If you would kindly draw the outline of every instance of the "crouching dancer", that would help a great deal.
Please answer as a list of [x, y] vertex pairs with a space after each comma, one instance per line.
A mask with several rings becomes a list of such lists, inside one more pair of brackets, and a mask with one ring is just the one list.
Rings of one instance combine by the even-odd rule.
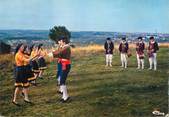
[[70, 99], [68, 95], [66, 84], [66, 80], [71, 68], [71, 63], [70, 59], [71, 55], [71, 49], [66, 39], [64, 38], [62, 38], [58, 41], [60, 41], [59, 43], [61, 44], [62, 48], [58, 50], [53, 52], [53, 56], [55, 57], [58, 56], [60, 57], [60, 61], [62, 66], [62, 71], [60, 81], [60, 92], [62, 93], [62, 97], [61, 101], [64, 102], [66, 102]]

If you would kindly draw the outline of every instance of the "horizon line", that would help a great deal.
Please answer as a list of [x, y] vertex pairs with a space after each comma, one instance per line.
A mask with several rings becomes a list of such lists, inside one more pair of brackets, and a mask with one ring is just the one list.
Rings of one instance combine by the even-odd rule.
[[[156, 33], [156, 34], [158, 33], [158, 34], [169, 34], [169, 32], [141, 32], [141, 31], [133, 32], [131, 31], [131, 32], [125, 32], [125, 31], [101, 31], [101, 30], [96, 30], [94, 31], [94, 30], [69, 30], [70, 32], [110, 32], [111, 33], [112, 32], [113, 33], [113, 32], [118, 32], [118, 33], [153, 33], [153, 34]], [[28, 27], [27, 29], [17, 29], [17, 28], [16, 29], [15, 28], [14, 29], [2, 29], [0, 28], [0, 31], [4, 30], [5, 31], [5, 30], [25, 30], [26, 31], [26, 30], [30, 30], [30, 31], [32, 30], [32, 31], [49, 31], [50, 29], [29, 29]], [[51, 28], [52, 29], [52, 28]]]

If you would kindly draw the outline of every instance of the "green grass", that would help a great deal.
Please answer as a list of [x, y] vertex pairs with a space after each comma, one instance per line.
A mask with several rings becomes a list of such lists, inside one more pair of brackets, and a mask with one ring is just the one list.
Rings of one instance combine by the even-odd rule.
[[147, 117], [152, 116], [152, 112], [154, 108], [159, 108], [163, 112], [168, 113], [168, 94], [167, 96], [168, 88], [167, 84], [168, 82], [168, 74], [167, 74], [169, 66], [168, 65], [168, 48], [161, 48], [158, 54], [158, 71], [148, 71], [148, 60], [146, 59], [145, 70], [136, 70], [136, 59], [134, 54], [129, 60], [129, 65], [128, 69], [124, 70], [120, 68], [120, 59], [118, 53], [115, 53], [113, 60], [113, 68], [105, 68], [105, 61], [103, 53], [98, 53], [91, 55], [79, 58], [75, 56], [72, 61], [72, 68], [67, 83], [69, 95], [71, 96], [72, 102], [63, 104], [59, 102], [61, 96], [56, 93], [57, 90], [55, 74], [56, 66], [54, 62], [50, 63], [45, 73], [45, 79], [43, 80], [37, 79], [40, 84], [38, 87], [30, 87], [30, 98], [36, 105], [29, 105], [24, 103], [22, 98], [20, 96], [18, 100], [22, 105], [22, 107], [18, 107], [14, 106], [11, 102], [13, 92], [13, 88], [14, 81], [12, 78], [12, 73], [11, 64], [7, 68], [0, 71], [0, 115], [7, 116], [51, 116], [74, 117]]

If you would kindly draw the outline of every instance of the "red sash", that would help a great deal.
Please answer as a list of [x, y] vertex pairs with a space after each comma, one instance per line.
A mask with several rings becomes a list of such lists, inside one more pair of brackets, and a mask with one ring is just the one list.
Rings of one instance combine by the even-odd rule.
[[71, 63], [71, 61], [67, 59], [60, 59], [60, 60], [62, 64], [62, 70], [66, 70], [66, 65], [72, 64]]

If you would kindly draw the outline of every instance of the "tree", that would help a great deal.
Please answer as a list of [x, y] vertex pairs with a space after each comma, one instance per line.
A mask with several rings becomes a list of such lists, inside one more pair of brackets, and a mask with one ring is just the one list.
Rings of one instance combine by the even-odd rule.
[[11, 47], [11, 46], [1, 41], [0, 42], [0, 54], [3, 54], [10, 53]]
[[69, 31], [70, 30], [67, 30], [65, 26], [54, 26], [51, 30], [50, 28], [49, 34], [49, 38], [57, 43], [59, 39], [59, 38], [64, 37], [68, 43], [70, 42], [71, 34]]

